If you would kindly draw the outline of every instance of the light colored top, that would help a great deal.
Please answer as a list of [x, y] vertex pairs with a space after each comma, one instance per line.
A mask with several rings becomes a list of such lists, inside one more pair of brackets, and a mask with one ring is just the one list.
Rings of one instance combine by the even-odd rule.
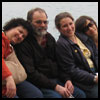
[[92, 60], [91, 59], [91, 53], [89, 49], [84, 45], [78, 37], [76, 37], [77, 41], [78, 44], [82, 52], [88, 63], [90, 67], [90, 68], [94, 68], [94, 64]]

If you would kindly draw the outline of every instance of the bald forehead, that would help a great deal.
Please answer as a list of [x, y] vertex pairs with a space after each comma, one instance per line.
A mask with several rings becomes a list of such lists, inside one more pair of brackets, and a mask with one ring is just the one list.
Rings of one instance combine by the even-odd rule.
[[41, 18], [42, 17], [47, 18], [45, 13], [40, 11], [36, 11], [36, 13], [35, 11], [32, 17], [33, 19], [36, 18]]

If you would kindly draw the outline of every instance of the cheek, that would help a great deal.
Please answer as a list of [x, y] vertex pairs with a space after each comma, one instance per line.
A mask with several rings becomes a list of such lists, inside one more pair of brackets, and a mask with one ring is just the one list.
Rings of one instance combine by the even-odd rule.
[[37, 28], [41, 26], [39, 25], [34, 23], [33, 26], [33, 27]]
[[89, 30], [89, 31], [85, 33], [89, 36], [92, 36], [93, 34], [93, 32]]
[[66, 31], [66, 29], [61, 29], [60, 31], [61, 33], [65, 33]]
[[72, 28], [75, 32], [75, 25], [72, 25]]
[[69, 29], [66, 27], [61, 29], [63, 30], [61, 31], [65, 32]]
[[16, 38], [12, 38], [10, 42], [13, 44], [16, 44], [17, 43], [17, 39]]

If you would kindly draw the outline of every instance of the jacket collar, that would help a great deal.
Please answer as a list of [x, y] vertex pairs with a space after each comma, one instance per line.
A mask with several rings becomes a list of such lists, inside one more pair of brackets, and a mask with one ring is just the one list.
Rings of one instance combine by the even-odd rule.
[[86, 34], [83, 33], [79, 33], [77, 32], [75, 33], [78, 38], [82, 41], [86, 42], [89, 38]]
[[68, 41], [71, 45], [75, 45], [75, 43], [70, 40], [70, 39], [65, 36], [66, 35], [61, 34], [60, 37], [61, 37]]

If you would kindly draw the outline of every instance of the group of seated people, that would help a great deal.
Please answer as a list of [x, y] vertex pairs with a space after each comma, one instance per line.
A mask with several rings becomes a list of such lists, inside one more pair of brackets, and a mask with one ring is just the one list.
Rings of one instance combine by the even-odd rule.
[[[21, 19], [23, 18], [18, 18], [12, 19], [4, 25], [2, 33], [2, 81], [5, 80], [6, 84], [2, 86], [2, 97], [5, 98], [98, 98], [98, 74], [97, 76], [98, 70], [98, 28], [95, 21], [90, 17], [88, 16], [80, 16], [75, 22], [73, 16], [68, 12], [63, 12], [55, 16], [55, 25], [60, 34], [59, 38], [56, 42], [54, 38], [48, 31], [47, 33], [48, 25], [48, 16], [45, 11], [44, 9], [38, 8], [34, 8], [36, 9], [31, 9], [27, 14], [27, 20]], [[18, 59], [23, 66], [27, 74], [27, 79], [22, 82], [18, 84], [15, 83], [12, 74], [7, 66], [5, 62], [5, 58], [11, 53], [13, 49], [14, 49]]]

